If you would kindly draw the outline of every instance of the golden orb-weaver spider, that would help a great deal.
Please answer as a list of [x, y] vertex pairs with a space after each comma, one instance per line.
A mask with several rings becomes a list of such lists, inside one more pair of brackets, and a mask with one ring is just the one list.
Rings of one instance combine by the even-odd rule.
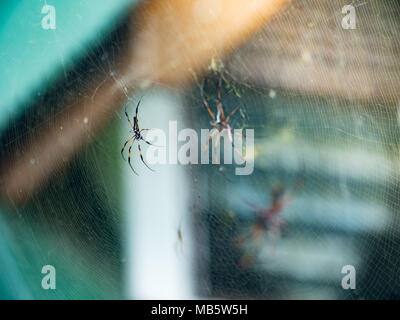
[[141, 132], [151, 130], [149, 129], [140, 129], [138, 121], [138, 112], [139, 106], [141, 102], [141, 98], [136, 107], [136, 114], [134, 118], [133, 119], [134, 124], [132, 125], [127, 112], [126, 105], [125, 108], [125, 115], [132, 129], [129, 133], [133, 133], [133, 136], [126, 141], [122, 148], [121, 153], [123, 159], [125, 160], [123, 153], [128, 143], [131, 142], [129, 147], [128, 154], [128, 163], [132, 170], [137, 176], [138, 174], [133, 168], [131, 164], [131, 150], [134, 142], [137, 141], [138, 149], [140, 157], [142, 161], [146, 166], [146, 167], [152, 171], [155, 171], [147, 165], [143, 158], [142, 152], [140, 144], [140, 140], [141, 140], [148, 144], [153, 146], [154, 145], [144, 139], [144, 138]]
[[[203, 81], [200, 90], [201, 97], [205, 108], [209, 114], [213, 121], [210, 121], [210, 125], [216, 128], [216, 130], [213, 130], [211, 134], [209, 135], [207, 144], [205, 150], [207, 150], [209, 143], [216, 134], [217, 136], [213, 147], [215, 152], [219, 146], [222, 131], [226, 130], [228, 135], [229, 140], [236, 153], [242, 158], [243, 158], [241, 153], [235, 145], [233, 140], [232, 129], [229, 123], [230, 118], [236, 113], [240, 106], [233, 109], [229, 115], [225, 117], [225, 114], [222, 106], [221, 95], [222, 79], [220, 76], [218, 81], [217, 96], [217, 112], [216, 117], [211, 110], [207, 101], [204, 95], [204, 88], [205, 78]], [[235, 132], [235, 134], [245, 137], [243, 134]], [[217, 157], [216, 162], [217, 166], [219, 162]]]

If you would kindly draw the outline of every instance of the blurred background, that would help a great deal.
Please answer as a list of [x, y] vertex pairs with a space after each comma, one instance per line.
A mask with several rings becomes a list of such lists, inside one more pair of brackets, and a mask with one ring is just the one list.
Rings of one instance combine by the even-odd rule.
[[[143, 299], [239, 298], [282, 299], [396, 299], [400, 297], [399, 184], [400, 1], [372, 0], [358, 1], [298, 0], [291, 2], [259, 32], [221, 61], [210, 61], [209, 74], [193, 74], [192, 83], [173, 87], [160, 85], [130, 96], [127, 103], [128, 114], [133, 115], [137, 102], [143, 96], [139, 117], [141, 127], [168, 130], [169, 121], [177, 121], [178, 128], [208, 129], [210, 119], [201, 99], [200, 86], [205, 77], [204, 95], [214, 111], [218, 79], [222, 78], [222, 102], [226, 113], [241, 106], [230, 122], [232, 128], [255, 129], [255, 170], [250, 176], [236, 176], [233, 165], [153, 165], [155, 172], [148, 170], [134, 152], [132, 165], [140, 175], [134, 175], [120, 153], [123, 144], [129, 137], [129, 126], [122, 109], [115, 113], [105, 129], [92, 137], [90, 142], [61, 173], [52, 179], [23, 204], [8, 201], [4, 193], [0, 205], [0, 299]], [[128, 0], [108, 1], [10, 1], [0, 4], [0, 71], [0, 158], [4, 164], [9, 154], [23, 155], [28, 137], [35, 136], [40, 128], [49, 127], [71, 98], [85, 94], [92, 77], [111, 74], [113, 62], [125, 44], [127, 10], [139, 1]], [[57, 290], [44, 290], [41, 285], [43, 265], [53, 265], [56, 270]], [[343, 290], [342, 285], [342, 266], [353, 265], [356, 271], [356, 289]], [[43, 29], [41, 24], [45, 4], [56, 8], [56, 29]], [[342, 29], [343, 6], [351, 4], [355, 8], [356, 29]]]

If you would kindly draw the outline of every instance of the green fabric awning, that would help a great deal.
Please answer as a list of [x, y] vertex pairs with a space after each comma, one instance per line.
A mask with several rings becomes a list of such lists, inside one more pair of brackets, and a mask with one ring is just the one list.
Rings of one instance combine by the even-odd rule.
[[[84, 53], [94, 40], [99, 41], [104, 33], [116, 22], [127, 7], [138, 0], [75, 0], [71, 1], [59, 0], [34, 0], [26, 1], [10, 0], [0, 4], [0, 68], [1, 72], [0, 87], [0, 133], [4, 126], [21, 112], [27, 104], [28, 99], [35, 96], [50, 81], [69, 67], [72, 61]], [[42, 28], [41, 21], [45, 15], [40, 12], [45, 4], [54, 6], [56, 10], [56, 29], [50, 29], [46, 30]]]

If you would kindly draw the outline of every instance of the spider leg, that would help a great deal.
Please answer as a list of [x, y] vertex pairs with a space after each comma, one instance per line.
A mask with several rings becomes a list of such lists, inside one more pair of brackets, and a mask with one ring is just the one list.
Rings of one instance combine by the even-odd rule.
[[246, 135], [242, 133], [236, 132], [233, 133], [235, 134], [242, 137], [242, 138], [246, 138]]
[[133, 168], [131, 164], [130, 158], [131, 152], [132, 147], [135, 140], [136, 139], [133, 139], [130, 145], [128, 153], [128, 163], [132, 170], [136, 175], [138, 175], [134, 169]]
[[204, 84], [205, 80], [203, 80], [200, 90], [201, 97], [204, 105], [209, 114], [213, 120], [215, 120], [215, 116], [211, 110], [209, 106], [207, 101], [204, 96]]
[[136, 115], [135, 115], [137, 119], [138, 114], [138, 110], [142, 99], [142, 96], [138, 102], [137, 106], [136, 107]]
[[124, 113], [125, 111], [125, 115], [131, 127], [134, 128], [129, 118], [129, 116], [127, 112], [127, 108], [125, 104]]
[[150, 131], [151, 129], [146, 128], [144, 129], [140, 129], [139, 132], [140, 137], [141, 135], [142, 140], [144, 140], [144, 139], [141, 133], [144, 131]]
[[125, 148], [129, 141], [133, 139], [135, 137], [133, 136], [127, 140], [123, 146], [123, 148], [121, 150], [121, 154], [123, 159], [126, 160], [124, 157], [123, 152], [125, 149]]
[[240, 151], [238, 149], [234, 144], [233, 138], [232, 135], [232, 130], [230, 127], [226, 130], [228, 130], [228, 137], [232, 145], [232, 146], [237, 154], [238, 154], [241, 159], [244, 160], [242, 155]]
[[139, 140], [137, 141], [138, 143], [138, 148], [140, 156], [140, 157], [142, 161], [146, 166], [147, 168], [154, 172], [155, 170], [149, 167], [146, 163], [143, 158], [142, 151], [140, 145]]
[[243, 156], [239, 150], [235, 147], [234, 146], [235, 151], [239, 156], [242, 160], [246, 160], [243, 158]]
[[162, 146], [155, 145], [146, 140], [142, 137], [141, 136], [141, 140], [145, 142], [146, 144], [156, 147], [160, 147]]
[[227, 116], [226, 121], [227, 123], [229, 121], [230, 117], [234, 115], [237, 111], [239, 108], [239, 106], [237, 107]]
[[225, 115], [222, 107], [221, 96], [222, 79], [220, 76], [218, 83], [217, 96], [217, 102], [218, 108], [221, 114], [222, 118], [222, 120], [225, 120]]
[[151, 129], [147, 129], [147, 128], [145, 129], [141, 129], [139, 132], [141, 140], [142, 140], [148, 144], [150, 145], [154, 145], [152, 144], [145, 139], [143, 137], [141, 133], [141, 132], [146, 131], [152, 130]]
[[219, 166], [219, 159], [217, 151], [219, 147], [220, 143], [221, 134], [218, 134], [214, 147], [214, 152], [216, 161], [216, 165]]
[[134, 129], [135, 129], [139, 130], [138, 119], [138, 111], [142, 98], [143, 97], [141, 97], [136, 107], [136, 113], [134, 119], [135, 125]]
[[[146, 143], [152, 146], [158, 147], [162, 147], [163, 146], [156, 145], [151, 143], [145, 139], [144, 139], [142, 135], [139, 136], [141, 136], [141, 140], [142, 140]], [[152, 129], [141, 129], [139, 133], [141, 133], [143, 131], [148, 131]]]
[[140, 130], [137, 117], [135, 115], [134, 120], [134, 131], [140, 131]]
[[207, 143], [205, 147], [204, 148], [204, 152], [206, 152], [208, 150], [209, 144], [211, 140], [216, 133], [218, 133], [218, 131], [216, 128], [215, 131], [214, 129], [210, 135], [209, 135]]

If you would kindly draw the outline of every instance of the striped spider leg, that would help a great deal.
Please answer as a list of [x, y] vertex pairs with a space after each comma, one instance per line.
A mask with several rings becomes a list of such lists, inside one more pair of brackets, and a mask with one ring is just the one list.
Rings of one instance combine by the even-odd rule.
[[136, 114], [133, 120], [134, 124], [130, 121], [129, 116], [125, 105], [125, 115], [132, 129], [131, 131], [129, 132], [133, 134], [124, 144], [121, 151], [122, 158], [125, 160], [124, 154], [123, 153], [128, 143], [130, 142], [128, 153], [128, 163], [132, 170], [137, 176], [138, 174], [133, 168], [131, 164], [131, 150], [133, 145], [135, 141], [137, 142], [139, 154], [142, 162], [144, 163], [146, 167], [152, 171], [155, 171], [147, 165], [143, 158], [142, 151], [140, 144], [140, 141], [143, 141], [149, 145], [154, 145], [149, 142], [150, 141], [145, 140], [142, 134], [142, 132], [150, 130], [151, 129], [140, 129], [138, 121], [138, 111], [141, 100], [142, 99], [140, 99], [136, 107]]
[[[216, 164], [219, 165], [219, 160], [216, 151], [219, 146], [220, 142], [220, 135], [223, 130], [227, 130], [229, 140], [236, 153], [243, 159], [242, 154], [234, 144], [232, 132], [233, 131], [229, 123], [230, 118], [236, 113], [239, 108], [239, 106], [233, 109], [229, 115], [225, 117], [225, 114], [222, 105], [221, 96], [221, 92], [222, 80], [220, 76], [218, 83], [217, 96], [217, 112], [216, 117], [210, 107], [204, 95], [204, 84], [205, 80], [203, 80], [200, 90], [202, 100], [205, 108], [212, 119], [210, 122], [211, 127], [212, 125], [217, 130], [213, 130], [209, 137], [206, 145], [205, 150], [206, 151], [208, 150], [208, 146], [213, 137], [217, 134], [216, 140], [213, 147], [216, 157]], [[244, 135], [239, 133], [235, 132], [235, 134], [245, 137]]]

